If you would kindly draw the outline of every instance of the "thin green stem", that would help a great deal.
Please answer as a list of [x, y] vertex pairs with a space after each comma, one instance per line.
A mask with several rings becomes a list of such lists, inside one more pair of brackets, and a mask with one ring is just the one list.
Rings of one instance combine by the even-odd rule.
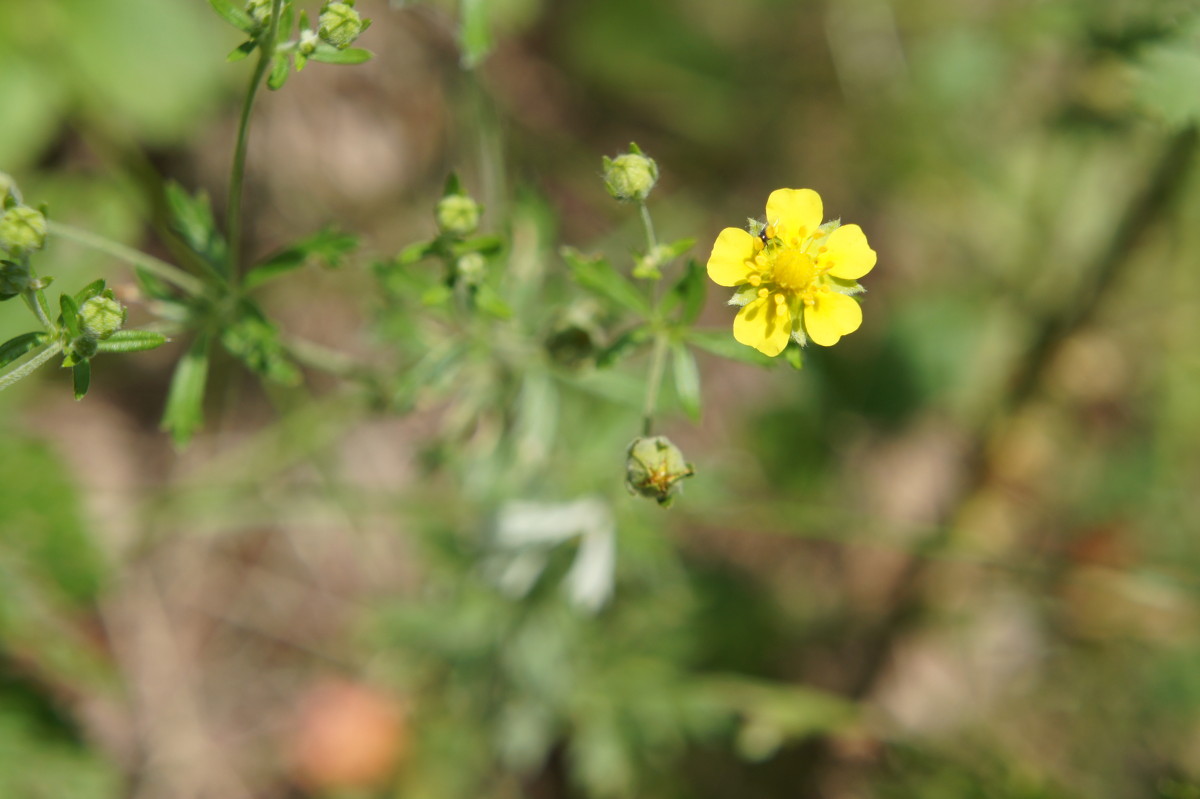
[[0, 392], [19, 381], [33, 372], [52, 358], [61, 351], [62, 345], [58, 341], [49, 344], [32, 358], [6, 374], [0, 376]]
[[43, 305], [44, 300], [44, 296], [39, 296], [41, 290], [35, 290], [31, 289], [22, 292], [22, 298], [37, 317], [42, 326], [49, 331], [53, 331], [54, 327]]
[[283, 0], [273, 0], [268, 28], [260, 41], [259, 54], [241, 110], [230, 180], [227, 207], [226, 227], [229, 251], [229, 274], [231, 283], [236, 284], [239, 279], [239, 263], [242, 233], [241, 210], [250, 119], [253, 106], [259, 88], [275, 54], [278, 26]]
[[645, 231], [649, 252], [657, 248], [657, 241], [651, 217], [646, 204], [643, 200], [638, 203], [641, 220]]
[[167, 262], [93, 233], [60, 223], [51, 221], [48, 225], [48, 229], [51, 234], [107, 254], [141, 269], [174, 285], [188, 294], [197, 295], [203, 293], [205, 287], [203, 281]]
[[668, 338], [666, 332], [659, 330], [655, 335], [643, 409], [643, 436], [649, 436], [652, 431], [654, 418], [657, 408], [658, 397], [665, 370], [665, 363], [668, 344]]

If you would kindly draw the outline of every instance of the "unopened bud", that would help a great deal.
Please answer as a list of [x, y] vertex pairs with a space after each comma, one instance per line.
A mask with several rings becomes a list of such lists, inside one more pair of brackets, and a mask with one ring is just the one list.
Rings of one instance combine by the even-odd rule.
[[644, 201], [658, 180], [658, 168], [656, 163], [631, 144], [631, 151], [611, 159], [605, 156], [603, 160], [605, 186], [611, 196], [620, 201]]
[[38, 250], [44, 246], [47, 229], [46, 219], [42, 213], [27, 206], [19, 205], [6, 210], [0, 218], [0, 249], [4, 249], [15, 256]]
[[321, 39], [338, 49], [346, 49], [359, 37], [365, 27], [364, 21], [353, 7], [353, 0], [349, 2], [333, 2], [324, 4], [318, 20], [318, 32]]
[[449, 194], [442, 197], [436, 208], [436, 218], [439, 229], [444, 233], [460, 237], [464, 237], [474, 232], [478, 228], [481, 212], [479, 204], [470, 196], [462, 194]]
[[309, 28], [301, 31], [298, 42], [297, 49], [299, 53], [305, 56], [311, 55], [315, 51], [320, 40], [318, 34]]
[[459, 280], [466, 285], [478, 285], [483, 281], [486, 270], [486, 261], [483, 255], [477, 252], [470, 252], [459, 257], [456, 262], [456, 272]]
[[101, 295], [93, 297], [84, 302], [79, 312], [80, 329], [84, 336], [95, 341], [105, 340], [109, 338], [122, 327], [126, 318], [126, 309], [117, 301], [110, 297]]
[[695, 474], [692, 465], [686, 462], [682, 452], [665, 436], [639, 437], [632, 442], [628, 450], [626, 465], [626, 484], [631, 493], [654, 499], [661, 505], [669, 506], [680, 487], [680, 481]]
[[269, 19], [271, 11], [271, 0], [248, 0], [245, 7], [246, 12], [259, 27], [265, 26]]

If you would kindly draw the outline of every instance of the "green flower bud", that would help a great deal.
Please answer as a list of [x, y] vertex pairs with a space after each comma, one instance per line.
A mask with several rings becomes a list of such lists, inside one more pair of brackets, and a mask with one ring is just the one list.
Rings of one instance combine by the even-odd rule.
[[297, 49], [299, 53], [305, 56], [311, 55], [315, 51], [320, 40], [316, 32], [309, 29], [304, 29], [300, 34]]
[[682, 452], [663, 435], [648, 438], [640, 437], [632, 442], [627, 452], [626, 471], [626, 484], [631, 493], [654, 499], [661, 505], [669, 506], [680, 487], [680, 481], [695, 474], [692, 465], [686, 462]]
[[84, 337], [96, 341], [108, 339], [123, 326], [126, 318], [126, 310], [121, 304], [111, 297], [102, 295], [90, 298], [81, 306], [79, 314], [79, 324]]
[[318, 20], [318, 32], [321, 39], [338, 49], [344, 49], [348, 47], [357, 39], [364, 29], [365, 25], [358, 12], [354, 10], [352, 2], [332, 2], [324, 5]]
[[0, 261], [0, 300], [10, 299], [32, 288], [29, 271], [27, 264], [18, 262]]
[[474, 232], [478, 226], [482, 208], [469, 196], [462, 194], [448, 194], [439, 201], [436, 210], [436, 218], [439, 229], [444, 233], [459, 237], [464, 237]]
[[469, 252], [458, 258], [456, 262], [456, 273], [459, 280], [467, 285], [478, 285], [483, 281], [486, 270], [486, 261], [483, 255], [477, 252]]
[[47, 229], [46, 219], [41, 212], [29, 207], [20, 205], [8, 209], [0, 219], [0, 248], [5, 249], [14, 256], [38, 250], [44, 246]]
[[605, 186], [610, 195], [620, 201], [643, 201], [653, 188], [658, 178], [658, 168], [656, 163], [631, 144], [631, 152], [609, 159], [606, 155], [603, 160]]
[[246, 12], [259, 27], [265, 26], [269, 20], [271, 11], [271, 0], [248, 0], [245, 7]]

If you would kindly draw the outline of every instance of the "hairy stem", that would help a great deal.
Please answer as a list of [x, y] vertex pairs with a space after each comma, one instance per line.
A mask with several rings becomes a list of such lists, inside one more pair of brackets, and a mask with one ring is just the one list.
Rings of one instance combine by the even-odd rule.
[[273, 0], [269, 24], [260, 42], [258, 60], [253, 71], [241, 111], [231, 172], [227, 205], [226, 229], [228, 240], [229, 276], [232, 283], [236, 284], [239, 279], [239, 264], [242, 233], [241, 210], [250, 119], [253, 106], [259, 88], [275, 54], [278, 26], [283, 0]]
[[167, 262], [93, 233], [60, 223], [51, 221], [48, 225], [49, 232], [63, 239], [70, 240], [89, 248], [107, 254], [143, 270], [177, 287], [190, 295], [202, 294], [205, 286], [201, 280]]
[[652, 431], [654, 418], [657, 408], [658, 397], [665, 369], [665, 361], [668, 344], [668, 338], [666, 332], [659, 330], [655, 335], [643, 409], [643, 436], [649, 436]]
[[62, 345], [58, 342], [54, 342], [47, 345], [33, 357], [9, 372], [0, 376], [0, 391], [9, 387], [35, 371], [61, 351]]

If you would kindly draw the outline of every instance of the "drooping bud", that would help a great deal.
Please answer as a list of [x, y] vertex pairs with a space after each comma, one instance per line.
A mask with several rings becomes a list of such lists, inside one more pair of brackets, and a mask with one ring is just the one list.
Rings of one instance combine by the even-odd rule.
[[626, 484], [631, 493], [654, 499], [661, 505], [669, 506], [678, 492], [682, 480], [694, 475], [694, 468], [686, 461], [682, 452], [666, 436], [638, 437], [631, 444], [627, 452], [626, 471]]
[[444, 233], [459, 237], [464, 237], [471, 234], [477, 229], [481, 214], [481, 207], [469, 195], [452, 193], [442, 197], [436, 208], [436, 218], [439, 229]]
[[659, 173], [657, 165], [654, 160], [644, 155], [636, 144], [631, 143], [629, 152], [612, 159], [603, 156], [604, 179], [607, 191], [618, 201], [644, 201], [657, 181]]
[[0, 249], [6, 250], [12, 255], [17, 256], [41, 249], [44, 245], [47, 229], [46, 219], [42, 213], [28, 206], [19, 205], [7, 209], [0, 218]]
[[350, 46], [359, 36], [366, 27], [358, 12], [353, 9], [353, 0], [349, 2], [329, 2], [324, 5], [318, 20], [318, 32], [321, 39], [338, 49], [344, 49]]
[[100, 295], [91, 298], [84, 302], [79, 313], [80, 330], [85, 337], [98, 341], [105, 340], [109, 338], [121, 328], [126, 318], [126, 310], [118, 301], [111, 297]]

